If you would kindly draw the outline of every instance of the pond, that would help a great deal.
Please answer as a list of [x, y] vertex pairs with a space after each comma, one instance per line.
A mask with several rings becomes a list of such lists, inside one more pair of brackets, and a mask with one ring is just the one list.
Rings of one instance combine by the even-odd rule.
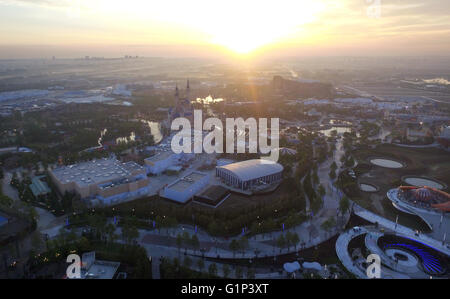
[[214, 98], [210, 95], [204, 98], [197, 98], [195, 102], [206, 105], [211, 104], [223, 102], [225, 100], [222, 98]]
[[434, 180], [428, 178], [418, 177], [407, 177], [403, 179], [406, 183], [413, 186], [420, 187], [426, 186], [441, 190], [444, 189], [445, 186], [442, 184]]
[[[146, 119], [139, 119], [141, 120], [136, 120], [142, 122], [148, 125], [150, 132], [150, 133], [153, 137], [154, 142], [155, 144], [159, 144], [162, 140], [163, 138], [163, 134], [161, 130], [161, 125], [159, 122], [144, 120]], [[119, 137], [115, 140], [117, 144], [122, 143], [126, 143], [137, 140], [136, 139], [136, 137], [135, 132], [130, 132], [130, 136], [125, 136]], [[106, 134], [108, 131], [106, 128], [100, 131], [100, 136], [98, 140], [98, 142], [99, 146], [103, 146], [103, 139]]]
[[388, 168], [402, 168], [405, 166], [401, 163], [393, 160], [381, 158], [376, 158], [370, 160], [371, 163], [378, 166]]
[[338, 135], [342, 135], [342, 134], [347, 132], [349, 133], [351, 132], [351, 128], [349, 127], [332, 127], [332, 128], [324, 130], [320, 130], [319, 132], [323, 133], [325, 136], [330, 137], [332, 131], [336, 130]]
[[342, 120], [330, 119], [329, 122], [329, 124], [333, 125], [338, 124], [343, 124], [351, 126], [352, 124], [352, 122]]
[[362, 191], [369, 192], [374, 192], [378, 191], [378, 188], [376, 186], [369, 184], [368, 184], [363, 183], [359, 184], [359, 186]]

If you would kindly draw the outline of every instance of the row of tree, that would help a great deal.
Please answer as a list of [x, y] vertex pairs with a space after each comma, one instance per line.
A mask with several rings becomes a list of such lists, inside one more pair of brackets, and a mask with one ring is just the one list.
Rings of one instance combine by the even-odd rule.
[[294, 246], [295, 250], [296, 250], [298, 245], [300, 241], [300, 239], [297, 233], [295, 232], [288, 232], [284, 234], [280, 234], [280, 235], [276, 240], [276, 244], [280, 249], [280, 253], [282, 249], [287, 247], [287, 248], [289, 252], [290, 247]]

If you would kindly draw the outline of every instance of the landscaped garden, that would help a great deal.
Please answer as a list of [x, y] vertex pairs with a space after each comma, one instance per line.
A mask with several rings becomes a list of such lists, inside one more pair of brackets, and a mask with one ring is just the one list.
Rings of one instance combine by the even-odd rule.
[[[345, 172], [341, 172], [339, 178], [339, 182], [345, 193], [354, 201], [361, 206], [382, 216], [392, 221], [396, 220], [397, 214], [399, 223], [412, 227], [421, 231], [428, 231], [429, 229], [425, 223], [418, 217], [413, 215], [403, 213], [397, 210], [386, 197], [386, 192], [390, 189], [406, 184], [401, 177], [410, 176], [429, 177], [441, 181], [447, 185], [450, 183], [450, 155], [444, 150], [437, 148], [414, 148], [402, 147], [386, 144], [382, 144], [373, 149], [366, 148], [352, 151], [351, 154], [359, 164], [354, 169], [357, 178], [355, 179], [350, 176]], [[398, 168], [388, 168], [371, 164], [369, 161], [375, 157], [382, 157], [403, 163], [404, 167]], [[374, 192], [364, 192], [359, 187], [361, 183], [368, 184], [378, 187], [378, 191]]]

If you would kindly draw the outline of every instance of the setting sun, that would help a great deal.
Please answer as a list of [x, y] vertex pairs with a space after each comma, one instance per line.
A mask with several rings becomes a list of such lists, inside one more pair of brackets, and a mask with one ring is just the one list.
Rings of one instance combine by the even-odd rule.
[[[139, 0], [131, 0], [126, 2], [115, 0], [106, 1], [100, 0], [89, 2], [79, 1], [77, 6], [72, 5], [68, 7], [67, 15], [72, 18], [80, 18], [84, 15], [101, 15], [115, 17], [127, 18], [127, 25], [135, 29], [140, 25], [144, 31], [147, 26], [151, 26], [155, 21], [164, 24], [161, 34], [175, 26], [183, 28], [185, 34], [184, 39], [189, 36], [190, 42], [200, 42], [208, 44], [223, 46], [237, 53], [248, 53], [258, 48], [278, 41], [296, 33], [304, 24], [315, 21], [317, 14], [325, 8], [322, 0], [313, 2], [305, 0], [250, 0], [246, 1], [232, 0], [224, 2], [205, 0], [182, 1], [174, 0], [157, 3]], [[164, 37], [170, 40], [174, 35], [168, 32]]]
[[231, 1], [232, 2], [242, 2], [239, 4], [220, 7], [221, 13], [219, 16], [213, 15], [195, 18], [187, 21], [205, 33], [210, 37], [209, 42], [224, 46], [238, 53], [248, 53], [260, 47], [276, 42], [293, 34], [299, 30], [301, 25], [305, 24], [314, 20], [316, 14], [322, 9], [322, 5], [320, 1], [315, 2], [299, 0], [294, 1], [290, 0], [275, 1]]
[[170, 1], [162, 3], [149, 3], [145, 1], [137, 0], [128, 1], [125, 5], [122, 1], [114, 0], [106, 2], [102, 1], [97, 3], [97, 10], [124, 13], [145, 19], [156, 19], [168, 25], [175, 24], [182, 27], [186, 30], [196, 32], [204, 42], [225, 47], [237, 53], [247, 53], [260, 47], [277, 41], [297, 32], [303, 24], [314, 21], [317, 14], [324, 9], [323, 1], [291, 0], [281, 0], [277, 1], [267, 0], [250, 0], [246, 1], [232, 0], [224, 2], [205, 0], [183, 1]]

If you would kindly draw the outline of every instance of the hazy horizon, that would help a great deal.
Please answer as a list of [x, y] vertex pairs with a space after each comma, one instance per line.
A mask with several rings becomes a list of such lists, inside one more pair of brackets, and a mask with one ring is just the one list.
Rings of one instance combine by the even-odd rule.
[[113, 0], [74, 1], [60, 0], [0, 0], [0, 59], [49, 58], [54, 56], [62, 58], [77, 58], [86, 56], [117, 57], [128, 55], [170, 57], [244, 57], [321, 56], [447, 56], [450, 51], [450, 3], [433, 0], [425, 2], [417, 0], [395, 0], [387, 2], [382, 0], [320, 0], [316, 1], [292, 0], [255, 0], [242, 1], [232, 0], [225, 2], [200, 0], [184, 1], [179, 0], [155, 1], [131, 0], [127, 1]]

